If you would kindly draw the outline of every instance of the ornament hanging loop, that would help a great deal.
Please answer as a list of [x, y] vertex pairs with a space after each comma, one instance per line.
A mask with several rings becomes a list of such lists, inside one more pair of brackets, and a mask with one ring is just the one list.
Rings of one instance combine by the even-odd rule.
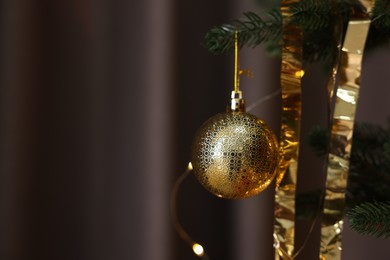
[[239, 58], [239, 51], [238, 34], [238, 30], [236, 30], [234, 35], [235, 51], [235, 55], [234, 62], [235, 60], [234, 67], [234, 90], [235, 92], [239, 92], [240, 81], [240, 77]]
[[247, 71], [240, 70], [239, 63], [239, 39], [238, 35], [239, 31], [237, 30], [236, 30], [234, 36], [235, 49], [234, 66], [234, 89], [231, 94], [231, 101], [229, 106], [228, 107], [228, 112], [245, 112], [245, 103], [243, 97], [242, 92], [240, 89], [240, 75], [250, 74], [250, 72], [245, 72]]

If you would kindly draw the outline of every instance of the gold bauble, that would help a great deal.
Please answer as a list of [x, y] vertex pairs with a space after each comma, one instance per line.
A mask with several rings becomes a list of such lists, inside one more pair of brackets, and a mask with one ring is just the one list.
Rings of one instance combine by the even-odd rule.
[[275, 176], [278, 163], [278, 144], [275, 136], [271, 129], [261, 120], [250, 114], [242, 112], [228, 112], [213, 116], [202, 125], [195, 138], [192, 147], [192, 163], [195, 175], [202, 185], [212, 193], [219, 197], [230, 199], [236, 199], [249, 197], [257, 194], [265, 189], [272, 181]]

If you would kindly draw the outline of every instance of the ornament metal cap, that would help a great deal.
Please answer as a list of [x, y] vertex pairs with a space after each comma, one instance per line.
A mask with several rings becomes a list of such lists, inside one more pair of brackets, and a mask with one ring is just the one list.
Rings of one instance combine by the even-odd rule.
[[242, 97], [242, 91], [232, 91], [231, 96], [231, 101], [229, 106], [228, 104], [227, 112], [245, 112], [245, 103], [243, 98]]

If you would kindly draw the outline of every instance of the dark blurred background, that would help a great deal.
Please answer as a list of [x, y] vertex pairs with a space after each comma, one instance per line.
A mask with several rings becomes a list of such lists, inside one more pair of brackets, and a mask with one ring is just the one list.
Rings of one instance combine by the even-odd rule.
[[[192, 138], [197, 128], [209, 117], [224, 110], [232, 86], [233, 60], [232, 55], [214, 56], [201, 46], [204, 35], [211, 27], [238, 17], [245, 10], [264, 12], [254, 1], [224, 0], [171, 1], [149, 0], [138, 1], [78, 0], [2, 0], [0, 9], [0, 259], [9, 260], [49, 259], [146, 260], [196, 259], [191, 250], [174, 232], [169, 215], [169, 194], [175, 179], [182, 173], [188, 163]], [[190, 176], [184, 182], [179, 192], [178, 213], [181, 221], [195, 240], [201, 242], [212, 259], [236, 260], [273, 259], [272, 237], [273, 223], [273, 188], [254, 198], [238, 201], [229, 201], [216, 198], [209, 194]], [[389, 78], [386, 74], [390, 55], [389, 50], [377, 50], [366, 56], [358, 119], [384, 125], [389, 114]], [[264, 48], [243, 49], [241, 66], [251, 68], [255, 75], [255, 79], [243, 79], [242, 85], [249, 104], [279, 88], [279, 60], [266, 55]], [[304, 81], [303, 140], [314, 124], [325, 124], [325, 75], [314, 66], [309, 69]], [[389, 241], [362, 237], [346, 228], [344, 239], [344, 260], [384, 259]], [[321, 185], [319, 175], [323, 164], [304, 143], [301, 148], [300, 191], [312, 191]], [[276, 97], [253, 111], [278, 133], [280, 102]], [[299, 259], [317, 259], [318, 227]], [[301, 222], [296, 243], [302, 244], [310, 224]]]

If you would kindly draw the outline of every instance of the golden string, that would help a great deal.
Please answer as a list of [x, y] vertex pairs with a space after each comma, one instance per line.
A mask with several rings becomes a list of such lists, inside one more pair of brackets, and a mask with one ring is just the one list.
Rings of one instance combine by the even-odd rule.
[[305, 73], [302, 67], [302, 30], [295, 25], [289, 22], [290, 13], [289, 8], [291, 4], [297, 3], [301, 0], [283, 0], [281, 8], [283, 19], [283, 36], [282, 53], [281, 76], [282, 108], [282, 119], [280, 139], [280, 160], [278, 174], [276, 179], [274, 235], [275, 259], [293, 259], [294, 255], [295, 211], [296, 183], [297, 185], [299, 139], [301, 114], [301, 79]]
[[234, 59], [234, 88], [231, 95], [231, 99], [230, 106], [228, 106], [228, 111], [233, 112], [245, 112], [245, 103], [243, 98], [242, 93], [240, 90], [240, 77], [241, 75], [252, 76], [250, 71], [248, 70], [245, 71], [240, 69], [239, 62], [239, 31], [235, 29], [234, 36], [234, 51], [235, 56]]
[[234, 36], [235, 36], [234, 40], [235, 46], [234, 70], [234, 92], [239, 92], [239, 86], [240, 84], [239, 79], [240, 81], [239, 74], [239, 51], [238, 36], [238, 32], [236, 29]]
[[349, 169], [353, 130], [355, 120], [355, 116], [360, 87], [361, 68], [364, 48], [370, 25], [370, 20], [369, 13], [374, 5], [374, 1], [360, 0], [360, 5], [366, 8], [365, 13], [355, 9], [348, 25], [341, 55], [340, 78], [338, 87], [336, 91], [336, 100], [332, 118], [331, 129], [331, 140], [330, 138], [326, 184], [321, 232], [320, 260], [337, 260], [341, 259], [341, 245], [343, 226], [343, 218], [345, 207], [345, 198]]

